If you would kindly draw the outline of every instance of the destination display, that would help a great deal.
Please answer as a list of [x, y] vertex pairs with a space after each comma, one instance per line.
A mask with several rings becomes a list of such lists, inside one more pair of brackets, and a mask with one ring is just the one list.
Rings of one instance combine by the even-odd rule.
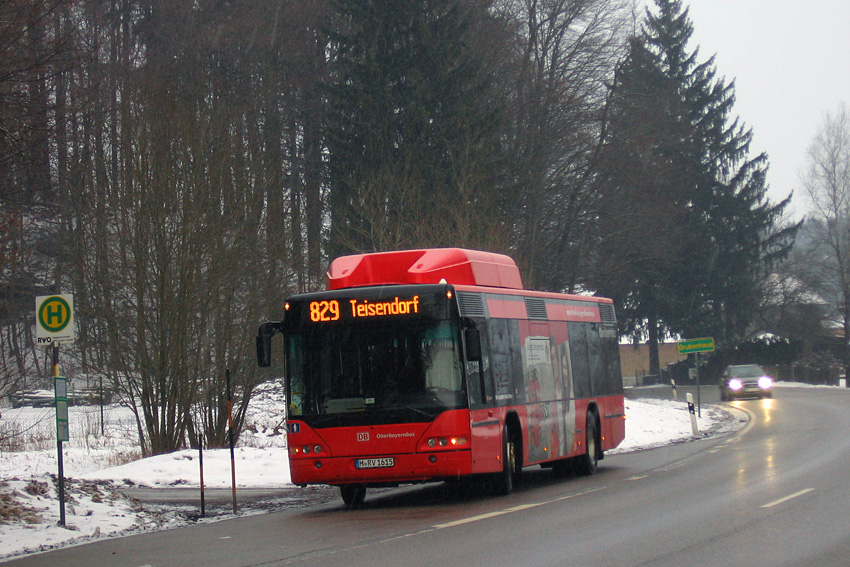
[[378, 317], [398, 315], [419, 314], [419, 296], [417, 295], [408, 300], [401, 300], [397, 297], [390, 301], [380, 302], [370, 302], [367, 300], [359, 301], [355, 299], [349, 300], [350, 304], [352, 317]]
[[394, 296], [390, 298], [362, 298], [318, 299], [302, 303], [293, 302], [287, 305], [288, 317], [294, 316], [307, 322], [316, 323], [328, 323], [348, 320], [352, 321], [383, 320], [388, 320], [400, 317], [418, 316], [426, 311], [419, 294], [408, 296]]

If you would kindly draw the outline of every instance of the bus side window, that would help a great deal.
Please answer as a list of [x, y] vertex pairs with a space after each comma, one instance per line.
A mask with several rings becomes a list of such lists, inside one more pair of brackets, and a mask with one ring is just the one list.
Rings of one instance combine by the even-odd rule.
[[598, 324], [592, 323], [587, 328], [588, 359], [589, 361], [589, 374], [591, 378], [592, 387], [591, 396], [606, 395], [607, 385], [605, 379], [605, 370], [603, 362], [603, 355], [602, 342], [599, 335]]
[[492, 377], [495, 384], [495, 395], [499, 405], [510, 405], [516, 403], [524, 403], [525, 396], [519, 328], [517, 320], [499, 319], [489, 319], [490, 330], [486, 333], [482, 330], [482, 335], [487, 334], [490, 348], [492, 372]]
[[473, 405], [493, 405], [494, 401], [492, 377], [490, 373], [490, 362], [488, 334], [486, 322], [478, 321], [477, 325], [480, 344], [481, 358], [480, 362], [466, 361], [467, 380], [469, 391], [470, 403]]
[[466, 369], [466, 373], [468, 388], [470, 405], [483, 405], [484, 396], [482, 390], [481, 375], [479, 370], [480, 366], [478, 361], [465, 361]]
[[615, 328], [603, 328], [599, 331], [602, 342], [603, 368], [604, 376], [605, 394], [610, 395], [619, 395], [623, 393], [622, 380], [622, 376], [620, 367], [619, 346]]
[[589, 358], [590, 355], [588, 341], [588, 329], [589, 325], [586, 323], [572, 323], [568, 323], [570, 340], [570, 356], [572, 367], [572, 374], [574, 391], [574, 395], [578, 398], [588, 397], [592, 395], [591, 386], [591, 366]]
[[[289, 350], [286, 354], [285, 363], [287, 366], [287, 371], [290, 376], [290, 391], [287, 393], [289, 401], [287, 415], [291, 417], [298, 416], [305, 413], [305, 393], [307, 390], [305, 382], [305, 377], [307, 374], [306, 362], [303, 356], [304, 351], [303, 347], [304, 337], [299, 335], [295, 335], [289, 338]], [[308, 403], [307, 412], [311, 409]]]

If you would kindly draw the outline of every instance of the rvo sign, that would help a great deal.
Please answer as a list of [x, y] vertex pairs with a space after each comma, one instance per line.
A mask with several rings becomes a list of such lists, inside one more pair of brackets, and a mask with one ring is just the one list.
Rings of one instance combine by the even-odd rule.
[[358, 432], [357, 435], [357, 440], [358, 442], [362, 442], [369, 441], [370, 437], [370, 436], [368, 432]]

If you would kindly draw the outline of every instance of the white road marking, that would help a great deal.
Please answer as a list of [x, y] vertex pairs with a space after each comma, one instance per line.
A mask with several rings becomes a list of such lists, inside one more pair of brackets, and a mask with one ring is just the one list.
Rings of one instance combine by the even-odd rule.
[[770, 508], [788, 501], [808, 493], [815, 490], [814, 488], [808, 488], [798, 492], [768, 503], [761, 506], [763, 508]]
[[458, 520], [442, 524], [431, 526], [435, 530], [454, 527], [487, 519], [511, 513], [525, 510], [581, 496], [598, 491], [603, 490], [607, 487], [601, 487], [569, 495], [546, 501], [531, 504], [521, 505], [505, 509]]

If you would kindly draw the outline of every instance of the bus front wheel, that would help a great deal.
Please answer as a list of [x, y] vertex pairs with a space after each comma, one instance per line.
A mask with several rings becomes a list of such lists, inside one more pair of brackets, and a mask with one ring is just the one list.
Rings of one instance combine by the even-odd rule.
[[509, 427], [506, 427], [503, 434], [503, 451], [502, 460], [503, 470], [497, 475], [493, 485], [495, 492], [501, 495], [507, 495], [512, 492], [519, 474], [520, 466], [520, 457], [518, 453], [518, 445], [515, 440]]
[[344, 485], [340, 486], [340, 493], [345, 506], [351, 509], [359, 507], [364, 503], [366, 492], [366, 487], [362, 485], [352, 484], [350, 485]]

